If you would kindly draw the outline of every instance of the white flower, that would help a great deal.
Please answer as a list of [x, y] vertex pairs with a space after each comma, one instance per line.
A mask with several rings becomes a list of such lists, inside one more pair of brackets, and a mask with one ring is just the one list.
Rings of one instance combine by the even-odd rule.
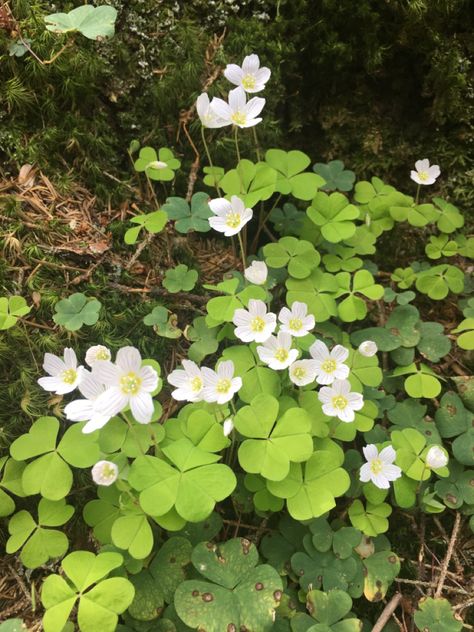
[[158, 160], [156, 160], [149, 163], [148, 162], [147, 168], [158, 170], [162, 170], [167, 168], [169, 166], [166, 162]]
[[418, 184], [423, 185], [430, 185], [434, 183], [441, 173], [438, 165], [430, 165], [429, 160], [427, 159], [418, 160], [415, 164], [415, 170], [411, 170], [411, 179]]
[[245, 57], [241, 67], [235, 64], [228, 64], [224, 71], [224, 76], [232, 83], [243, 88], [247, 93], [255, 93], [263, 90], [271, 75], [270, 69], [266, 67], [260, 68], [260, 61], [258, 55], [252, 54]]
[[94, 482], [98, 485], [105, 486], [109, 486], [113, 484], [117, 479], [119, 470], [117, 465], [110, 461], [105, 460], [101, 460], [96, 463], [92, 468], [92, 478]]
[[202, 400], [202, 391], [204, 382], [201, 370], [195, 363], [189, 360], [183, 360], [182, 363], [184, 370], [177, 369], [168, 375], [168, 382], [177, 388], [172, 393], [172, 397], [179, 401], [197, 402]]
[[448, 457], [445, 452], [440, 446], [434, 445], [429, 449], [425, 459], [426, 466], [432, 469], [438, 469], [446, 466], [448, 462]]
[[315, 325], [315, 319], [313, 315], [308, 315], [307, 313], [308, 309], [306, 304], [301, 302], [295, 301], [292, 305], [291, 310], [284, 306], [280, 311], [278, 318], [281, 323], [280, 331], [288, 333], [295, 337], [301, 337], [306, 335]]
[[141, 366], [141, 355], [135, 347], [127, 346], [118, 351], [115, 365], [109, 361], [97, 361], [94, 365], [92, 370], [95, 377], [108, 388], [95, 401], [95, 410], [111, 417], [117, 414], [129, 405], [133, 416], [138, 423], [150, 423], [154, 408], [151, 394], [158, 386], [158, 376], [155, 370], [149, 366]]
[[63, 359], [51, 353], [46, 353], [44, 357], [43, 368], [51, 377], [45, 377], [38, 379], [38, 383], [44, 390], [53, 392], [61, 395], [71, 392], [80, 384], [84, 368], [81, 366], [77, 366], [77, 360], [75, 352], [72, 348], [64, 348]]
[[375, 356], [378, 350], [377, 344], [373, 341], [369, 340], [365, 340], [367, 341], [364, 341], [359, 345], [358, 350], [360, 354], [366, 357], [370, 357]]
[[345, 380], [335, 380], [331, 386], [325, 386], [321, 388], [318, 394], [318, 398], [323, 403], [322, 410], [328, 416], [333, 417], [337, 417], [344, 422], [350, 422], [354, 421], [355, 417], [354, 411], [360, 410], [364, 404], [362, 395], [355, 392], [350, 392], [351, 385], [349, 381]]
[[370, 444], [363, 448], [364, 455], [367, 461], [360, 469], [360, 481], [365, 482], [373, 481], [371, 482], [380, 489], [388, 489], [390, 486], [390, 482], [400, 478], [402, 473], [399, 467], [393, 464], [396, 457], [396, 453], [392, 446], [387, 446], [379, 453], [377, 448], [374, 444]]
[[263, 301], [255, 299], [250, 299], [248, 305], [248, 311], [240, 308], [235, 310], [233, 318], [233, 322], [236, 326], [234, 333], [241, 340], [245, 342], [251, 342], [253, 341], [261, 343], [268, 339], [276, 327], [276, 315], [272, 313], [267, 313], [266, 305]]
[[262, 285], [266, 282], [268, 274], [268, 269], [265, 262], [259, 261], [253, 261], [249, 267], [244, 270], [244, 275], [247, 280], [251, 283], [257, 285]]
[[242, 381], [240, 377], [234, 377], [234, 365], [232, 361], [221, 361], [216, 370], [205, 367], [201, 369], [204, 379], [203, 398], [206, 402], [217, 402], [217, 404], [223, 404], [231, 400], [236, 392], [242, 387]]
[[345, 380], [349, 375], [349, 367], [343, 363], [347, 358], [350, 352], [344, 346], [336, 345], [330, 352], [326, 345], [321, 341], [316, 341], [309, 349], [311, 356], [317, 363], [317, 376], [316, 380], [319, 384], [326, 385], [332, 384], [336, 380]]
[[316, 377], [316, 368], [314, 360], [305, 359], [303, 360], [297, 360], [290, 365], [289, 370], [290, 381], [298, 386], [304, 386], [314, 381]]
[[84, 427], [82, 432], [87, 434], [103, 427], [110, 419], [111, 415], [102, 413], [96, 409], [95, 403], [99, 396], [105, 392], [105, 386], [100, 382], [88, 371], [84, 368], [83, 377], [79, 386], [79, 390], [85, 399], [74, 400], [65, 406], [64, 411], [68, 420], [78, 422], [86, 421], [88, 422]]
[[257, 118], [261, 112], [265, 104], [265, 98], [255, 97], [246, 102], [246, 93], [242, 87], [237, 87], [229, 92], [228, 103], [222, 99], [218, 98], [214, 98], [212, 102], [212, 108], [216, 115], [227, 124], [232, 124], [242, 128], [246, 128], [254, 126], [261, 122], [262, 118]]
[[215, 216], [209, 218], [209, 224], [216, 231], [224, 233], [225, 236], [231, 236], [237, 234], [243, 227], [253, 217], [253, 210], [245, 207], [244, 202], [238, 196], [232, 195], [230, 202], [224, 198], [217, 198], [209, 201], [209, 207]]
[[91, 368], [95, 362], [99, 360], [111, 360], [111, 354], [110, 350], [106, 347], [102, 345], [96, 345], [91, 347], [86, 351], [85, 361]]
[[261, 345], [257, 347], [257, 352], [261, 361], [268, 365], [271, 368], [275, 370], [282, 370], [287, 368], [298, 358], [298, 350], [291, 348], [292, 342], [292, 338], [290, 334], [280, 331], [276, 337], [272, 336]]
[[223, 433], [225, 437], [229, 436], [232, 431], [234, 427], [233, 420], [232, 418], [229, 418], [224, 421], [223, 426]]
[[227, 122], [220, 119], [214, 111], [212, 106], [212, 102], [210, 102], [207, 93], [202, 93], [197, 99], [196, 103], [196, 107], [198, 115], [203, 126], [209, 128], [218, 128], [231, 124]]

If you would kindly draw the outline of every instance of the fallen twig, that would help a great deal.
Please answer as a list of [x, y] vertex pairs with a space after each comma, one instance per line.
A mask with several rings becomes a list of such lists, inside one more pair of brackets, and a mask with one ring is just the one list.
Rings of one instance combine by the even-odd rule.
[[439, 598], [442, 592], [448, 569], [449, 563], [453, 554], [454, 548], [457, 538], [461, 522], [461, 514], [457, 511], [454, 524], [446, 555], [443, 561], [437, 588], [434, 597]]
[[377, 621], [372, 629], [372, 632], [381, 632], [392, 615], [400, 603], [402, 599], [402, 594], [397, 592], [387, 604], [381, 614]]

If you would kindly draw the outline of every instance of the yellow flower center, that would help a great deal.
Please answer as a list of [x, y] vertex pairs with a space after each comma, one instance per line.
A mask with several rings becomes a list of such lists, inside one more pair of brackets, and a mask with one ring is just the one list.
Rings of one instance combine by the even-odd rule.
[[96, 360], [108, 360], [110, 359], [110, 355], [107, 349], [100, 349], [96, 354]]
[[114, 468], [109, 464], [105, 464], [102, 466], [101, 477], [108, 480], [112, 478], [115, 478], [116, 473]]
[[236, 111], [238, 112], [233, 113], [231, 117], [231, 120], [237, 125], [245, 125], [247, 120], [246, 114], [242, 112]]
[[229, 212], [226, 216], [226, 225], [233, 229], [237, 228], [240, 224], [241, 222], [241, 218], [240, 214], [232, 212]]
[[420, 171], [422, 172], [418, 172], [419, 179], [424, 182], [428, 180], [429, 179], [429, 175], [428, 172], [424, 171]]
[[284, 348], [278, 348], [275, 353], [275, 357], [278, 361], [282, 363], [286, 361], [289, 355], [288, 350]]
[[347, 407], [348, 401], [344, 396], [340, 395], [339, 395], [332, 398], [332, 404], [334, 408], [339, 410], [343, 410]]
[[321, 369], [326, 373], [331, 373], [335, 371], [337, 367], [337, 362], [333, 359], [326, 359], [321, 365]]
[[120, 387], [123, 393], [129, 395], [135, 395], [139, 391], [142, 380], [133, 372], [129, 372], [128, 374], [121, 377], [120, 382]]
[[293, 370], [293, 376], [298, 379], [301, 379], [305, 377], [306, 375], [306, 370], [302, 367], [298, 367]]
[[203, 383], [202, 379], [198, 376], [196, 376], [190, 381], [191, 389], [194, 392], [198, 392], [202, 389], [203, 385]]
[[303, 324], [300, 318], [294, 318], [289, 321], [289, 328], [295, 331], [300, 331], [303, 325]]
[[61, 373], [61, 378], [64, 383], [69, 384], [73, 384], [77, 378], [77, 371], [74, 369], [70, 368], [65, 370]]
[[265, 326], [265, 322], [263, 318], [259, 316], [257, 316], [251, 320], [250, 325], [252, 331], [257, 332], [261, 332], [264, 330]]
[[254, 76], [250, 74], [246, 74], [242, 79], [242, 86], [245, 90], [254, 89], [256, 84], [256, 80]]
[[376, 458], [372, 460], [370, 464], [370, 468], [373, 473], [377, 475], [381, 472], [383, 468], [383, 464], [380, 458]]
[[216, 391], [219, 393], [223, 394], [228, 393], [231, 387], [231, 380], [230, 380], [226, 378], [222, 378], [224, 379], [219, 379], [216, 386]]

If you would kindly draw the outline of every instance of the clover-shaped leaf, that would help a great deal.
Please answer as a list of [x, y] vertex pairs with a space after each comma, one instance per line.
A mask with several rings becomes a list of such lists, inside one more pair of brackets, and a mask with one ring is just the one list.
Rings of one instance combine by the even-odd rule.
[[46, 23], [47, 30], [56, 33], [68, 33], [77, 31], [89, 39], [95, 40], [99, 40], [113, 36], [115, 31], [115, 23], [117, 15], [117, 11], [114, 7], [106, 5], [102, 6], [94, 7], [90, 5], [84, 5], [78, 7], [67, 13], [57, 13], [48, 15], [44, 18]]
[[421, 362], [418, 368], [414, 363], [408, 366], [403, 366], [395, 368], [392, 375], [395, 376], [410, 374], [404, 381], [404, 387], [408, 395], [415, 398], [421, 397], [432, 398], [437, 397], [441, 391], [441, 383], [436, 374], [426, 365]]
[[429, 223], [435, 221], [438, 213], [433, 204], [418, 204], [414, 202], [412, 197], [401, 194], [397, 192], [393, 199], [390, 208], [390, 214], [393, 219], [398, 222], [408, 221], [409, 224], [416, 227], [424, 227]]
[[379, 551], [363, 560], [363, 564], [365, 568], [364, 577], [364, 594], [367, 599], [372, 602], [381, 601], [385, 596], [391, 584], [400, 571], [400, 561], [396, 554], [390, 551]]
[[320, 446], [307, 461], [304, 465], [297, 463], [291, 463], [289, 475], [281, 481], [267, 481], [267, 487], [271, 493], [278, 497], [286, 499], [289, 513], [295, 520], [307, 520], [320, 516], [335, 507], [335, 498], [345, 493], [349, 487], [350, 483], [349, 475], [341, 466], [344, 460], [344, 452], [337, 444], [328, 439], [318, 440]]
[[162, 516], [174, 508], [177, 513], [182, 519], [197, 522], [204, 520], [210, 515], [216, 503], [230, 495], [236, 485], [235, 475], [228, 466], [214, 463], [220, 457], [196, 447], [188, 438], [182, 438], [162, 450], [173, 465], [160, 458], [149, 456], [138, 457], [131, 466], [129, 480], [130, 484], [139, 492], [140, 505], [147, 514], [155, 516]]
[[266, 632], [272, 629], [274, 612], [280, 601], [282, 594], [282, 583], [277, 571], [269, 565], [258, 565], [258, 553], [254, 544], [243, 538], [236, 538], [218, 545], [203, 543], [196, 546], [192, 554], [192, 561], [196, 569], [210, 581], [198, 580], [188, 580], [179, 585], [175, 593], [174, 600], [177, 613], [184, 623], [194, 629], [205, 629], [209, 632], [219, 632], [223, 630], [256, 629]]
[[205, 317], [198, 317], [194, 319], [192, 326], [187, 329], [185, 334], [188, 340], [193, 341], [188, 351], [188, 356], [190, 360], [200, 363], [205, 357], [214, 353], [217, 349], [219, 344], [217, 339], [218, 329], [217, 327], [209, 327], [205, 321]]
[[180, 264], [172, 269], [167, 270], [163, 283], [164, 287], [171, 293], [176, 293], [182, 291], [190, 291], [195, 287], [198, 277], [198, 273], [196, 270], [190, 269], [185, 264]]
[[35, 458], [26, 465], [22, 475], [22, 483], [24, 491], [28, 496], [39, 493], [44, 497], [50, 500], [60, 500], [68, 494], [72, 485], [72, 472], [68, 464], [81, 468], [89, 467], [99, 460], [100, 451], [97, 442], [97, 433], [85, 434], [81, 431], [83, 424], [76, 424], [67, 429], [56, 448], [56, 442], [59, 429], [59, 423], [55, 417], [40, 417], [31, 427], [28, 433], [21, 435], [11, 444], [10, 449], [11, 456], [18, 461]]
[[12, 327], [17, 323], [18, 319], [27, 314], [31, 311], [31, 307], [28, 306], [26, 300], [20, 296], [11, 296], [8, 298], [4, 297], [0, 297], [0, 331], [8, 329]]
[[145, 172], [146, 176], [152, 180], [161, 181], [169, 181], [173, 180], [175, 176], [175, 172], [181, 165], [180, 161], [175, 158], [172, 151], [167, 148], [160, 148], [158, 153], [151, 147], [145, 147], [140, 150], [138, 159], [134, 162], [134, 167], [137, 172]]
[[463, 628], [463, 623], [455, 618], [450, 604], [448, 600], [441, 598], [425, 598], [420, 600], [418, 605], [419, 609], [414, 613], [414, 619], [416, 624], [419, 629], [428, 632], [460, 632]]
[[461, 293], [464, 288], [464, 275], [462, 270], [454, 266], [447, 264], [442, 264], [417, 273], [416, 278], [416, 288], [421, 292], [428, 295], [432, 300], [442, 300], [448, 295], [449, 291], [456, 293]]
[[276, 191], [286, 195], [291, 194], [295, 197], [302, 200], [311, 200], [315, 195], [317, 191], [324, 183], [324, 179], [319, 175], [304, 171], [310, 165], [310, 159], [307, 155], [300, 151], [295, 150], [288, 152], [277, 149], [269, 149], [265, 155], [265, 162], [277, 171]]
[[420, 316], [419, 311], [413, 305], [402, 305], [395, 308], [390, 315], [386, 324], [386, 328], [390, 334], [398, 339], [401, 346], [406, 347], [413, 347], [417, 345], [421, 339]]
[[464, 225], [464, 217], [456, 207], [452, 204], [447, 202], [441, 198], [436, 197], [432, 199], [436, 206], [436, 210], [438, 214], [436, 221], [438, 229], [443, 233], [451, 234]]
[[462, 320], [456, 328], [452, 330], [451, 329], [452, 333], [460, 334], [456, 341], [459, 347], [466, 350], [474, 350], [474, 317], [469, 317]]
[[10, 536], [6, 544], [6, 553], [14, 553], [21, 548], [20, 559], [27, 568], [37, 568], [52, 558], [61, 557], [68, 549], [68, 540], [65, 534], [60, 531], [48, 528], [60, 526], [69, 520], [74, 512], [74, 508], [70, 505], [66, 505], [64, 499], [57, 501], [52, 501], [42, 498], [38, 505], [38, 518], [37, 523], [28, 511], [22, 510], [17, 513], [10, 519], [8, 527]]
[[151, 234], [156, 234], [162, 231], [168, 220], [168, 214], [163, 210], [159, 210], [148, 214], [139, 215], [129, 220], [133, 223], [138, 225], [127, 230], [124, 237], [125, 243], [129, 245], [136, 243], [141, 230], [144, 229]]
[[261, 394], [254, 398], [249, 405], [240, 409], [234, 419], [234, 424], [239, 433], [248, 438], [241, 443], [238, 454], [240, 464], [245, 471], [256, 474], [261, 474], [264, 478], [275, 481], [280, 481], [288, 475], [290, 467], [290, 462], [299, 462], [306, 461], [313, 453], [313, 443], [311, 435], [311, 418], [303, 408], [289, 408], [280, 418], [278, 400], [270, 395]]
[[270, 222], [272, 223], [276, 232], [283, 236], [290, 236], [299, 235], [303, 226], [305, 218], [305, 214], [290, 203], [285, 203], [281, 208], [277, 207], [271, 210], [269, 217]]
[[175, 314], [169, 314], [169, 311], [165, 307], [158, 305], [153, 308], [152, 312], [146, 315], [143, 319], [144, 324], [148, 326], [152, 326], [157, 335], [168, 338], [173, 339], [179, 338], [183, 332], [176, 326], [177, 318]]
[[354, 256], [356, 252], [356, 248], [349, 248], [337, 245], [333, 247], [330, 253], [323, 256], [323, 262], [327, 271], [332, 273], [341, 271], [353, 272], [362, 267], [363, 263], [362, 259]]
[[337, 316], [337, 308], [334, 296], [339, 288], [337, 280], [333, 275], [324, 272], [318, 268], [312, 271], [309, 277], [302, 279], [289, 278], [286, 282], [287, 291], [286, 299], [289, 306], [295, 301], [304, 302], [308, 307], [308, 312], [314, 315], [316, 322], [321, 323], [327, 320], [332, 316]]
[[461, 464], [452, 461], [449, 465], [449, 474], [446, 479], [436, 481], [435, 486], [436, 493], [442, 500], [445, 505], [453, 509], [459, 509], [465, 502], [468, 506], [474, 504], [474, 470], [464, 470]]
[[25, 466], [24, 462], [19, 462], [7, 456], [0, 458], [0, 472], [3, 468], [3, 475], [0, 481], [0, 517], [5, 517], [13, 513], [15, 509], [15, 502], [9, 494], [5, 490], [17, 496], [21, 497], [25, 496], [21, 482], [22, 476]]
[[303, 279], [308, 277], [311, 273], [319, 264], [320, 260], [320, 256], [311, 243], [305, 240], [301, 240], [294, 237], [289, 236], [281, 238], [277, 243], [267, 244], [263, 250], [267, 265], [272, 268], [277, 268], [287, 267], [289, 275], [298, 279]]
[[438, 259], [442, 257], [448, 257], [456, 255], [458, 252], [458, 243], [454, 240], [450, 240], [448, 234], [442, 234], [438, 236], [430, 236], [429, 241], [425, 248], [426, 255], [432, 259]]
[[342, 527], [334, 531], [329, 524], [324, 518], [319, 518], [311, 522], [309, 528], [312, 535], [312, 544], [317, 551], [326, 552], [332, 548], [338, 559], [345, 559], [351, 556], [356, 546], [360, 544], [362, 536], [361, 532], [357, 529], [352, 527]]
[[227, 360], [233, 360], [236, 374], [242, 378], [242, 387], [239, 392], [239, 397], [243, 402], [249, 403], [258, 395], [263, 393], [271, 396], [278, 397], [281, 391], [281, 384], [279, 376], [273, 370], [266, 366], [261, 366], [258, 360], [249, 348], [241, 346], [239, 347], [231, 347], [224, 350], [223, 357]]
[[264, 536], [261, 543], [260, 551], [266, 560], [281, 574], [287, 574], [290, 567], [291, 556], [302, 546], [303, 537], [307, 534], [307, 528], [299, 522], [294, 520], [285, 513], [278, 522], [278, 531], [271, 531]]
[[327, 593], [316, 590], [312, 590], [307, 594], [306, 601], [306, 606], [311, 616], [318, 623], [309, 628], [307, 632], [360, 632], [363, 623], [358, 619], [352, 616], [346, 618], [352, 607], [352, 600], [349, 594], [343, 590], [334, 589]]
[[176, 197], [168, 197], [161, 209], [167, 213], [168, 218], [175, 221], [175, 229], [179, 232], [184, 234], [191, 231], [206, 232], [210, 231], [209, 219], [213, 214], [208, 203], [209, 199], [209, 195], [203, 192], [198, 192], [193, 195], [191, 201], [191, 206], [184, 198]]
[[77, 601], [77, 620], [80, 631], [89, 632], [99, 629], [103, 632], [113, 632], [116, 628], [119, 614], [123, 613], [132, 602], [134, 595], [133, 585], [123, 577], [104, 578], [113, 570], [122, 565], [123, 556], [114, 552], [106, 552], [96, 555], [86, 551], [76, 551], [65, 557], [61, 565], [66, 578], [59, 575], [50, 575], [43, 583], [41, 598], [46, 611], [43, 620], [44, 632], [61, 632], [69, 618]]
[[229, 171], [220, 179], [219, 184], [220, 188], [225, 192], [227, 196], [237, 195], [243, 200], [246, 207], [252, 208], [260, 201], [269, 199], [275, 191], [277, 172], [271, 167], [263, 162], [255, 164], [249, 160], [243, 159], [238, 163], [237, 168]]
[[94, 298], [89, 300], [83, 293], [75, 293], [66, 299], [60, 300], [55, 306], [55, 313], [52, 318], [56, 323], [63, 326], [70, 331], [77, 331], [84, 325], [92, 326], [98, 321], [100, 311], [102, 306], [100, 302]]
[[349, 203], [348, 199], [341, 193], [335, 192], [329, 195], [323, 192], [318, 192], [314, 198], [311, 205], [307, 210], [308, 217], [319, 227], [324, 238], [328, 241], [334, 243], [349, 239], [354, 235], [356, 228], [354, 220], [359, 217], [359, 209], [355, 206]]
[[396, 189], [390, 185], [386, 185], [382, 180], [376, 177], [373, 177], [370, 182], [366, 181], [361, 181], [356, 183], [354, 197], [357, 202], [361, 204], [367, 204], [373, 199], [378, 196], [385, 196], [396, 191]]
[[368, 536], [374, 537], [387, 531], [389, 527], [388, 516], [392, 513], [392, 509], [390, 505], [386, 503], [374, 504], [368, 501], [365, 508], [363, 504], [359, 499], [356, 499], [349, 508], [349, 517], [353, 525], [363, 533]]
[[331, 160], [327, 164], [321, 163], [316, 163], [313, 167], [313, 171], [321, 176], [325, 181], [325, 185], [321, 187], [322, 190], [327, 191], [335, 191], [337, 190], [345, 192], [349, 191], [353, 188], [356, 177], [353, 171], [344, 169], [344, 163], [339, 160]]
[[367, 305], [365, 301], [357, 295], [360, 294], [372, 300], [377, 300], [382, 298], [384, 291], [383, 286], [375, 283], [373, 275], [367, 270], [358, 270], [352, 278], [349, 272], [340, 272], [335, 276], [339, 286], [336, 297], [346, 296], [343, 301], [339, 303], [337, 307], [339, 316], [344, 322], [351, 322], [364, 319], [367, 314]]
[[430, 468], [426, 466], [424, 458], [426, 439], [420, 432], [412, 428], [405, 428], [405, 429], [392, 431], [391, 436], [392, 443], [397, 453], [396, 462], [408, 477], [418, 481], [427, 480], [431, 474]]
[[203, 179], [205, 184], [210, 187], [216, 187], [219, 183], [223, 176], [224, 176], [225, 172], [224, 168], [216, 166], [211, 167], [207, 166], [203, 168], [203, 172], [206, 174]]

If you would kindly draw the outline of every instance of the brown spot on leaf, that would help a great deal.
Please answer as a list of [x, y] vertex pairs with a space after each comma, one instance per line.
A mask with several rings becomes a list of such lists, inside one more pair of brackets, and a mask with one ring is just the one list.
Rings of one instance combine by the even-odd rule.
[[[276, 601], [280, 601], [282, 596], [282, 591], [278, 590], [276, 590], [273, 594], [273, 596]], [[289, 603], [290, 607], [292, 606]]]
[[237, 628], [235, 624], [233, 623], [229, 623], [226, 628], [227, 632], [237, 632]]
[[446, 407], [446, 408], [450, 415], [454, 415], [457, 413], [457, 409], [456, 406], [452, 405], [453, 404], [448, 404]]
[[388, 557], [388, 561], [393, 564], [397, 562], [397, 557], [395, 555], [391, 555]]
[[199, 594], [200, 594], [198, 590], [193, 590], [192, 592], [192, 596], [195, 597], [199, 596]]
[[248, 539], [244, 538], [241, 538], [241, 542], [242, 550], [244, 555], [248, 555], [249, 551], [250, 551], [251, 543]]
[[263, 583], [259, 582], [258, 581], [255, 585], [255, 589], [258, 591], [264, 590], [263, 589], [264, 587]]
[[208, 542], [207, 541], [206, 546], [209, 550], [215, 550], [216, 547], [215, 546], [212, 542]]
[[213, 601], [214, 597], [211, 593], [203, 593], [202, 596], [202, 600], [205, 602], [209, 602]]
[[171, 563], [175, 563], [176, 561], [176, 557], [172, 556], [169, 558], [169, 562]]
[[448, 493], [446, 496], [446, 500], [452, 504], [457, 504], [458, 500], [457, 497], [452, 494]]
[[382, 586], [382, 582], [380, 580], [376, 580], [375, 585], [376, 583], [377, 588], [381, 588]]

